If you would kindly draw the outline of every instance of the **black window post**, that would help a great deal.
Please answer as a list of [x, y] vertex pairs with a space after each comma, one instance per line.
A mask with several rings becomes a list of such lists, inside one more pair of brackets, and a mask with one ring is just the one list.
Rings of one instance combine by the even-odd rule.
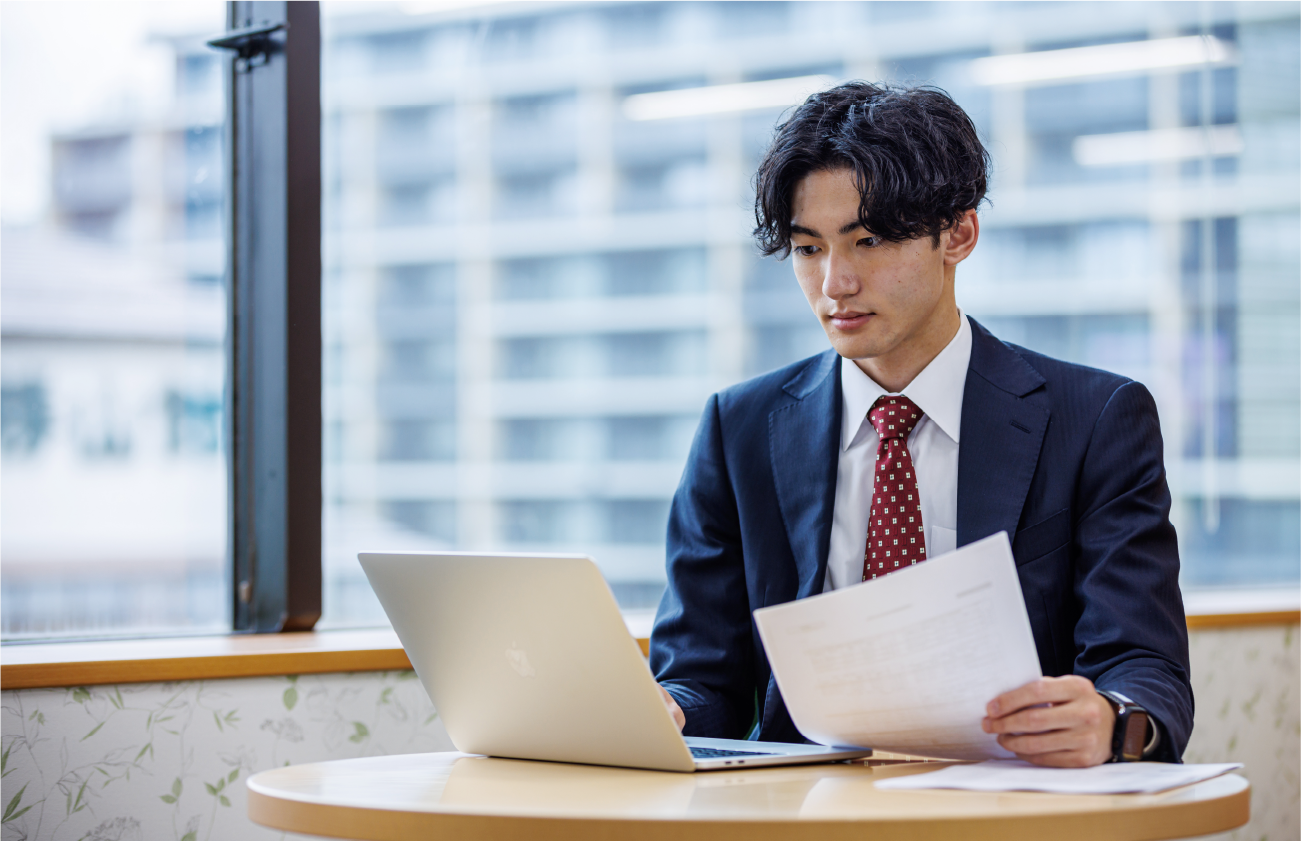
[[229, 2], [228, 33], [212, 44], [238, 52], [228, 64], [228, 142], [230, 173], [228, 426], [230, 494], [229, 534], [233, 576], [233, 628], [237, 631], [271, 632], [311, 629], [321, 614], [321, 293], [320, 44], [319, 5], [315, 2]]

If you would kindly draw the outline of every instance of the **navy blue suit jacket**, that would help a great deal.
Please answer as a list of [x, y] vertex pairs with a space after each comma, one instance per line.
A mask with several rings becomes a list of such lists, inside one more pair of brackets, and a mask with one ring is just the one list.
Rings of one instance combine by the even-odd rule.
[[[1078, 674], [1129, 697], [1150, 710], [1163, 732], [1156, 759], [1179, 761], [1191, 732], [1193, 715], [1185, 618], [1178, 583], [1179, 562], [1156, 407], [1144, 385], [1113, 374], [1066, 363], [1000, 341], [972, 320], [973, 343], [963, 400], [958, 472], [957, 543], [959, 547], [1003, 530], [1009, 534], [1043, 675]], [[822, 593], [829, 548], [841, 426], [840, 356], [830, 351], [725, 390], [709, 399], [671, 508], [667, 538], [668, 588], [660, 605], [651, 641], [651, 668], [686, 712], [686, 735], [744, 738], [758, 718], [757, 739], [801, 742], [770, 671], [752, 616], [754, 609]]]

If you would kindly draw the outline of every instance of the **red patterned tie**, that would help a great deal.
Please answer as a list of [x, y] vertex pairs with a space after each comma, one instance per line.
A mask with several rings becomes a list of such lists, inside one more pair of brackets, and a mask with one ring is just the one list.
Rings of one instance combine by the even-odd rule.
[[906, 442], [908, 435], [922, 419], [923, 412], [907, 397], [883, 395], [873, 404], [868, 416], [879, 437], [867, 542], [864, 558], [863, 580], [873, 579], [927, 559], [919, 495], [913, 461]]

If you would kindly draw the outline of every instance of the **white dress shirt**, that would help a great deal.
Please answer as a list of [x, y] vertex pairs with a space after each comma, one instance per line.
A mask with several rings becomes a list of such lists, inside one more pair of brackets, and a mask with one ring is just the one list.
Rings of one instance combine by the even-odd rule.
[[[971, 330], [967, 317], [960, 315], [960, 329], [947, 346], [899, 393], [913, 401], [926, 415], [910, 434], [907, 445], [914, 461], [928, 559], [956, 549], [958, 459], [962, 403], [972, 344]], [[840, 361], [843, 411], [833, 519], [824, 592], [861, 582], [879, 435], [866, 417], [876, 399], [888, 393], [849, 359]]]

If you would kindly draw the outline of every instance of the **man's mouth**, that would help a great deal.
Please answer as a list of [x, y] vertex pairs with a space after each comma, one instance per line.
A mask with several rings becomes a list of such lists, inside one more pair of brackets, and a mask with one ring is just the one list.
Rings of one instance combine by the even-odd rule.
[[852, 330], [865, 324], [875, 313], [865, 312], [845, 311], [847, 312], [833, 312], [828, 315], [828, 320], [832, 326], [840, 330]]

